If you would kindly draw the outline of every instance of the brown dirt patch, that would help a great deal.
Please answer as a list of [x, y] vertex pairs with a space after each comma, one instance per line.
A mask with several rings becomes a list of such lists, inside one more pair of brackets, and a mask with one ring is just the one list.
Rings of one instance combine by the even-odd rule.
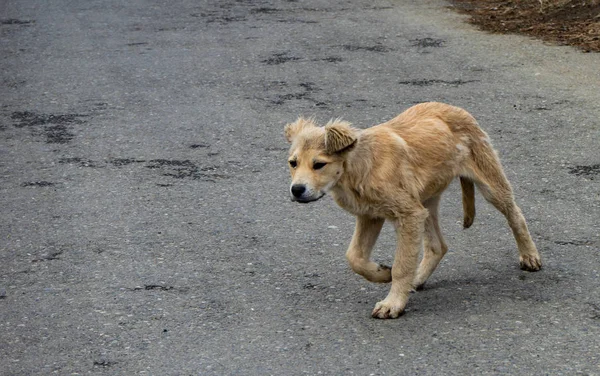
[[458, 0], [450, 0], [458, 11], [471, 16], [470, 22], [487, 31], [498, 33], [515, 33], [529, 35], [552, 43], [575, 46], [586, 52], [600, 52], [600, 0]]

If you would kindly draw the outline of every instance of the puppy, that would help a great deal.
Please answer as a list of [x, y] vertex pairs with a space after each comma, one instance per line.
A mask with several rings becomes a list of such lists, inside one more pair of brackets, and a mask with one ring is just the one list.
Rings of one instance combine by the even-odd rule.
[[[288, 160], [292, 181], [290, 189], [292, 200], [303, 204], [318, 200], [329, 192], [339, 206], [356, 216], [356, 227], [346, 255], [351, 268], [369, 281], [383, 283], [391, 282], [391, 288], [386, 298], [375, 305], [371, 315], [376, 318], [396, 318], [404, 311], [411, 290], [422, 286], [437, 266], [447, 250], [438, 222], [438, 209], [441, 195], [455, 177], [459, 177], [461, 185], [465, 229], [472, 225], [475, 214], [474, 189], [475, 184], [484, 197], [505, 216], [516, 240], [520, 258], [521, 270], [538, 271], [543, 263], [528, 230], [525, 219], [515, 202], [511, 188], [488, 136], [469, 113], [460, 108], [440, 103], [430, 102], [413, 106], [392, 120], [364, 130], [353, 128], [349, 123], [339, 120], [331, 121], [323, 127], [317, 127], [312, 120], [301, 118], [285, 127], [285, 136], [291, 145]], [[393, 224], [397, 237], [397, 245], [392, 268], [378, 264], [369, 259], [385, 219]], [[419, 251], [422, 246], [425, 252], [418, 266]]]

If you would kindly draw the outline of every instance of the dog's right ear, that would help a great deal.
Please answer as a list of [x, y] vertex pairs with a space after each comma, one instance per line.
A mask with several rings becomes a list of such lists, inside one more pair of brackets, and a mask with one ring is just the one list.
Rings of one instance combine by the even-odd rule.
[[325, 127], [325, 146], [328, 153], [333, 154], [347, 151], [353, 148], [357, 140], [356, 129], [351, 127], [350, 123], [338, 119], [330, 122]]
[[313, 122], [302, 117], [299, 117], [295, 122], [288, 124], [284, 128], [284, 133], [286, 138], [289, 143], [291, 143], [298, 133], [307, 127], [314, 126]]

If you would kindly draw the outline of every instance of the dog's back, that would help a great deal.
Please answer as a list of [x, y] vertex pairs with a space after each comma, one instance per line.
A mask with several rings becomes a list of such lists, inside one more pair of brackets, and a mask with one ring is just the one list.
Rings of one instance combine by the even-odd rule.
[[415, 197], [423, 201], [438, 194], [445, 189], [455, 177], [461, 176], [461, 183], [465, 213], [464, 226], [468, 227], [472, 224], [475, 213], [473, 182], [469, 178], [472, 159], [473, 145], [480, 143], [489, 143], [487, 135], [479, 127], [475, 119], [467, 112], [457, 107], [435, 102], [430, 102], [413, 106], [395, 118], [382, 124], [361, 131], [357, 149], [353, 155], [349, 157], [349, 169], [354, 170], [353, 165], [369, 165], [370, 168], [356, 168], [369, 176], [363, 176], [357, 172], [346, 175], [362, 181], [362, 185], [371, 186], [379, 186], [383, 183], [394, 185], [401, 184], [404, 189], [411, 192]]
[[[489, 137], [479, 126], [475, 118], [469, 113], [461, 108], [438, 102], [428, 102], [413, 106], [396, 117], [382, 125], [391, 128], [413, 148], [423, 163], [430, 165], [432, 161], [447, 172], [457, 167], [459, 171], [452, 171], [454, 175], [460, 176], [464, 214], [463, 226], [467, 228], [472, 225], [475, 215], [475, 193], [474, 182], [470, 177], [471, 169], [467, 167], [475, 157], [474, 153], [483, 153], [488, 159], [491, 155], [497, 161], [496, 155], [491, 146]], [[431, 173], [438, 176], [446, 174], [433, 171]], [[459, 164], [447, 164], [451, 161], [455, 161]]]

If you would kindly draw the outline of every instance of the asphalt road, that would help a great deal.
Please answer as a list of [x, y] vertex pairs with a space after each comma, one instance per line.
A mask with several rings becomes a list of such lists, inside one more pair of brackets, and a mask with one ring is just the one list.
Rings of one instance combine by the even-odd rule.
[[[6, 0], [0, 3], [0, 375], [90, 374], [211, 375], [393, 375], [600, 374], [600, 56], [514, 36], [487, 35], [468, 26], [441, 1], [325, 0], [120, 1]], [[462, 230], [460, 193], [455, 183], [442, 199], [442, 229], [451, 250], [423, 290], [413, 295], [405, 315], [396, 320], [372, 320], [371, 307], [386, 295], [388, 286], [371, 284], [351, 272], [343, 257], [355, 222], [328, 198], [307, 206], [290, 203], [283, 125], [300, 115], [315, 116], [320, 123], [339, 116], [362, 128], [387, 120], [416, 102], [434, 100], [462, 106], [475, 115], [494, 141], [545, 264], [538, 274], [519, 271], [516, 247], [504, 218], [477, 195], [477, 217], [471, 230]], [[375, 259], [390, 264], [395, 240], [388, 225], [376, 246]]]

